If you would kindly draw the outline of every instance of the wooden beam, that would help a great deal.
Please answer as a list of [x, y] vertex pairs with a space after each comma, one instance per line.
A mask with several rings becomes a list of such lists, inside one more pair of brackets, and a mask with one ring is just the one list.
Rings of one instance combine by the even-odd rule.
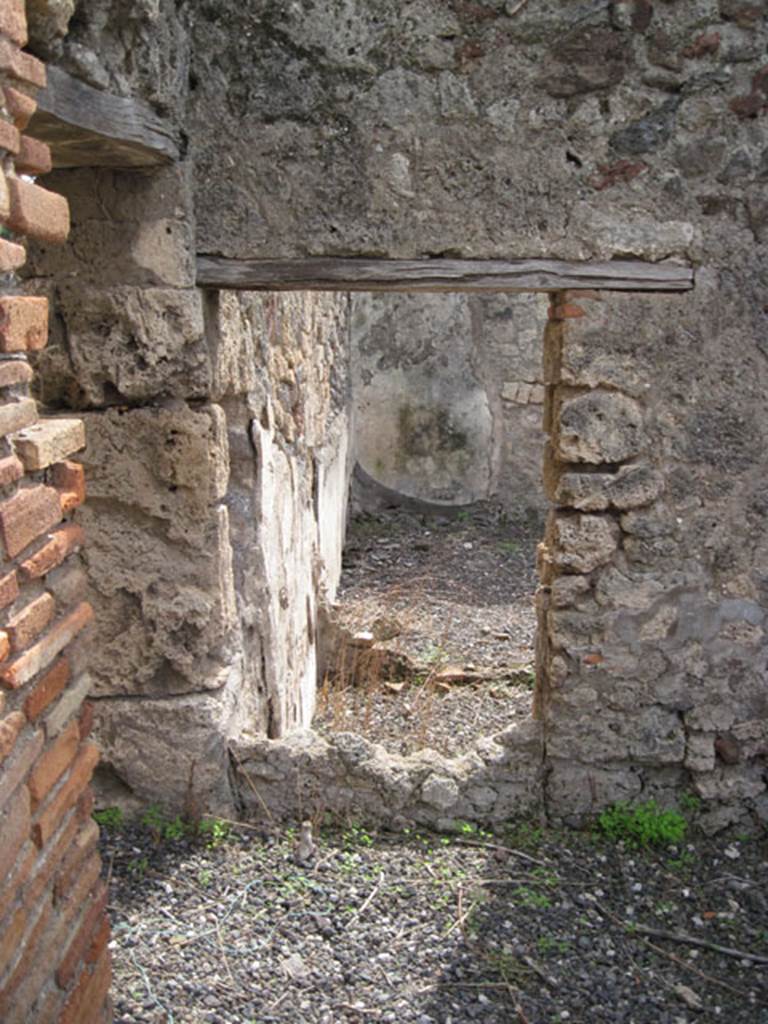
[[275, 260], [239, 260], [201, 254], [197, 261], [197, 285], [204, 288], [267, 291], [303, 290], [416, 292], [547, 291], [566, 289], [592, 289], [646, 291], [684, 291], [693, 288], [693, 268], [685, 265], [618, 260], [607, 262], [569, 262], [545, 260], [458, 260], [448, 259], [390, 260], [347, 258], [319, 258]]
[[172, 127], [141, 100], [117, 96], [95, 89], [56, 67], [48, 67], [48, 85], [37, 95], [38, 109], [31, 121], [28, 131], [31, 136], [51, 146], [54, 168], [90, 166], [125, 168], [149, 167], [171, 163], [179, 158], [179, 146]]

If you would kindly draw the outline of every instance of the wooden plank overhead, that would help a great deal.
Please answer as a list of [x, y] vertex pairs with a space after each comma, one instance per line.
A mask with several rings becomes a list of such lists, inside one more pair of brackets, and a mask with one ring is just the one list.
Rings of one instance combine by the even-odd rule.
[[150, 106], [141, 100], [113, 95], [91, 87], [58, 68], [48, 67], [48, 85], [37, 97], [38, 107], [28, 129], [30, 135], [51, 146], [54, 168], [100, 166], [130, 169], [168, 164], [179, 159], [179, 146], [173, 130]]
[[547, 291], [566, 289], [586, 289], [652, 291], [686, 291], [693, 287], [693, 269], [686, 265], [623, 260], [600, 262], [572, 262], [545, 260], [456, 260], [452, 259], [388, 260], [357, 258], [320, 258], [273, 260], [237, 260], [219, 256], [199, 255], [197, 262], [197, 285], [204, 288], [277, 291], [292, 290], [420, 292]]

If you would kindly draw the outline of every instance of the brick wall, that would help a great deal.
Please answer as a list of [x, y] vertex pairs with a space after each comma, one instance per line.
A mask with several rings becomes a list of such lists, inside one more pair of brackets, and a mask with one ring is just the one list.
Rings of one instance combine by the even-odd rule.
[[5, 1024], [108, 1021], [110, 1014], [107, 996], [110, 974], [105, 886], [101, 878], [89, 782], [99, 753], [89, 738], [92, 714], [85, 702], [89, 682], [81, 666], [82, 639], [93, 610], [83, 598], [84, 575], [77, 556], [84, 534], [71, 517], [84, 498], [83, 469], [68, 458], [85, 444], [83, 422], [70, 418], [42, 419], [29, 391], [32, 374], [27, 355], [46, 346], [49, 313], [46, 299], [16, 293], [14, 273], [24, 264], [26, 237], [61, 243], [69, 234], [67, 201], [31, 180], [51, 168], [47, 147], [23, 134], [35, 107], [35, 92], [45, 84], [45, 66], [22, 50], [26, 42], [25, 0], [4, 0], [0, 9], [0, 412], [0, 822], [0, 1018]]

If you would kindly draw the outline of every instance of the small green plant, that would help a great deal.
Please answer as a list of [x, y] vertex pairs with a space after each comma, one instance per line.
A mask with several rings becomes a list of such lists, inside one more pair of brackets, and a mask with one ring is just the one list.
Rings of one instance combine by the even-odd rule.
[[544, 954], [558, 953], [563, 954], [567, 953], [570, 948], [570, 943], [566, 940], [555, 938], [551, 936], [541, 936], [537, 941], [537, 946], [539, 951]]
[[544, 909], [551, 906], [551, 900], [546, 894], [542, 893], [537, 890], [523, 886], [516, 891], [521, 904], [524, 906], [539, 909]]
[[147, 807], [140, 820], [142, 825], [146, 827], [153, 835], [156, 842], [176, 842], [195, 829], [190, 827], [179, 814], [170, 819], [157, 804], [152, 804]]
[[121, 808], [117, 806], [113, 806], [103, 809], [94, 811], [92, 817], [100, 827], [109, 832], [116, 832], [122, 829], [125, 823], [124, 814]]
[[537, 850], [540, 846], [543, 838], [543, 831], [541, 827], [535, 826], [527, 822], [517, 822], [506, 827], [504, 837], [509, 845], [515, 847], [532, 852]]
[[661, 900], [655, 906], [654, 911], [657, 916], [664, 917], [672, 916], [678, 909], [674, 902], [667, 900]]
[[519, 543], [515, 541], [504, 541], [499, 544], [499, 549], [503, 554], [514, 555], [518, 553], [520, 549]]
[[343, 840], [344, 846], [348, 849], [352, 849], [356, 847], [369, 847], [373, 845], [374, 840], [368, 831], [360, 825], [352, 825], [347, 828], [343, 834]]
[[422, 652], [423, 661], [427, 664], [433, 666], [445, 660], [446, 655], [444, 649], [430, 640], [425, 646]]
[[212, 870], [205, 868], [207, 869], [201, 869], [198, 874], [198, 883], [203, 889], [209, 886], [212, 880]]
[[619, 802], [601, 813], [598, 818], [598, 826], [605, 836], [614, 841], [623, 841], [634, 847], [664, 846], [677, 843], [684, 838], [687, 827], [686, 819], [677, 811], [661, 809], [653, 799], [644, 803], [633, 805], [626, 802]]
[[149, 866], [149, 861], [147, 856], [143, 856], [143, 857], [132, 860], [128, 867], [130, 873], [139, 880], [144, 878]]
[[199, 823], [197, 830], [199, 835], [205, 840], [207, 847], [212, 849], [217, 847], [223, 843], [230, 835], [230, 826], [225, 822], [218, 818], [208, 819], [203, 818]]
[[702, 805], [702, 799], [693, 793], [683, 793], [680, 799], [680, 807], [683, 812], [693, 815], [699, 812]]
[[456, 517], [457, 522], [464, 524], [471, 522], [471, 514], [467, 509], [463, 509], [457, 512]]
[[684, 849], [678, 856], [667, 860], [667, 867], [673, 871], [682, 872], [692, 867], [695, 862], [695, 855], [691, 852]]
[[166, 822], [163, 829], [162, 836], [166, 841], [177, 841], [185, 836], [187, 830], [187, 826], [179, 815], [174, 818]]

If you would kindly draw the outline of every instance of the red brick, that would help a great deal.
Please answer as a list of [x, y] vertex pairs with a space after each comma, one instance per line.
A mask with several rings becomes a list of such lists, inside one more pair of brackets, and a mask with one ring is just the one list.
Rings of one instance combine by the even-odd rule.
[[28, 884], [23, 891], [22, 898], [25, 905], [33, 906], [48, 887], [68, 852], [76, 841], [80, 824], [74, 815], [70, 815], [53, 840], [44, 851], [35, 851], [38, 855], [34, 871]]
[[3, 90], [5, 101], [5, 106], [15, 127], [21, 132], [25, 130], [37, 108], [37, 102], [25, 93], [7, 85]]
[[101, 870], [101, 860], [94, 840], [85, 855], [68, 867], [65, 876], [58, 876], [54, 882], [54, 905], [62, 909], [62, 913], [70, 911], [74, 905], [75, 911], [81, 907], [89, 892], [99, 883]]
[[46, 82], [46, 75], [45, 66], [41, 61], [30, 54], [22, 52], [18, 45], [14, 45], [7, 40], [0, 39], [0, 71], [21, 82], [37, 88], [45, 88]]
[[28, 40], [27, 25], [25, 9], [25, 0], [4, 0], [0, 10], [0, 31], [19, 47], [25, 46]]
[[68, 776], [52, 797], [37, 814], [32, 830], [33, 841], [41, 848], [47, 843], [68, 810], [75, 805], [81, 793], [88, 784], [99, 758], [99, 751], [95, 744], [86, 743], [82, 747]]
[[0, 533], [7, 555], [12, 558], [21, 553], [28, 544], [57, 524], [61, 518], [61, 509], [57, 490], [43, 485], [39, 485], [19, 491], [11, 498], [0, 504]]
[[0, 683], [8, 689], [16, 689], [33, 678], [37, 673], [48, 666], [53, 660], [93, 618], [93, 610], [88, 602], [82, 602], [79, 606], [61, 620], [35, 645], [26, 651], [0, 672]]
[[580, 301], [588, 299], [599, 301], [603, 301], [603, 296], [601, 292], [593, 289], [567, 289], [562, 294], [566, 303], [576, 300]]
[[0, 762], [4, 761], [12, 752], [14, 748], [18, 737], [21, 730], [26, 723], [26, 718], [20, 711], [13, 711], [0, 722]]
[[20, 146], [18, 154], [14, 162], [17, 173], [37, 176], [49, 173], [52, 168], [52, 160], [50, 147], [46, 144], [24, 134], [20, 141]]
[[90, 736], [93, 727], [95, 711], [93, 703], [87, 700], [83, 705], [78, 719], [79, 725], [79, 734], [81, 740], [85, 740]]
[[[52, 907], [50, 901], [46, 900], [32, 927], [24, 939], [22, 954], [18, 956], [15, 968], [4, 984], [2, 990], [2, 1004], [0, 1004], [0, 1011], [7, 1005], [14, 1010], [16, 992], [24, 985], [32, 965], [46, 946], [52, 917]], [[43, 1024], [42, 1020], [36, 1015], [34, 1020], [38, 1020]], [[50, 972], [50, 961], [47, 961], [49, 965], [47, 974]]]
[[6, 915], [10, 907], [17, 899], [23, 887], [30, 877], [38, 855], [38, 851], [31, 842], [27, 842], [21, 849], [13, 867], [0, 884], [0, 920]]
[[[0, 404], [0, 436], [4, 436], [30, 427], [38, 421], [37, 405], [34, 399], [26, 396]], [[22, 453], [17, 453], [20, 457]]]
[[44, 593], [32, 601], [9, 620], [6, 626], [6, 630], [9, 636], [12, 651], [17, 653], [28, 647], [48, 625], [53, 617], [55, 610], [55, 602], [50, 594]]
[[8, 184], [11, 200], [11, 213], [8, 224], [11, 229], [19, 234], [28, 235], [36, 239], [53, 243], [63, 243], [69, 234], [70, 223], [69, 208], [66, 198], [30, 182], [17, 178], [8, 178]]
[[21, 384], [27, 384], [32, 380], [33, 374], [32, 368], [25, 360], [19, 359], [10, 359], [5, 361], [0, 362], [0, 387], [8, 387]]
[[[107, 888], [102, 882], [94, 893], [89, 906], [85, 910], [77, 930], [73, 936], [55, 973], [56, 982], [62, 990], [68, 988], [74, 977], [78, 967], [85, 959], [89, 949], [104, 918], [107, 902]], [[101, 952], [99, 948], [96, 957], [91, 957], [91, 964]]]
[[30, 798], [26, 787], [19, 787], [0, 813], [0, 877], [4, 877], [12, 868], [22, 847], [29, 836], [30, 826]]
[[14, 271], [20, 268], [25, 263], [26, 257], [26, 252], [23, 246], [17, 244], [0, 238], [0, 273], [6, 273]]
[[92, 817], [95, 805], [95, 801], [92, 788], [88, 787], [84, 792], [79, 799], [76, 808], [76, 813], [79, 821], [82, 823], [88, 822]]
[[[17, 742], [14, 754], [3, 766], [3, 770], [0, 774], [0, 808], [10, 801], [13, 795], [22, 784], [43, 748], [44, 742], [44, 733], [39, 729], [34, 732], [25, 731]], [[3, 874], [2, 862], [0, 863], [0, 878]], [[2, 845], [0, 836], [0, 846]]]
[[62, 656], [38, 682], [25, 701], [23, 707], [29, 721], [34, 722], [39, 716], [63, 690], [70, 678], [70, 666], [66, 656]]
[[105, 911], [98, 923], [85, 954], [84, 960], [88, 963], [95, 963], [110, 940], [111, 928], [110, 919]]
[[21, 143], [20, 135], [18, 129], [8, 122], [0, 118], [0, 148], [12, 154], [18, 153]]
[[584, 310], [575, 304], [571, 303], [556, 305], [549, 308], [549, 318], [552, 320], [559, 320], [573, 318], [579, 318], [586, 315]]
[[82, 826], [78, 825], [79, 831], [65, 851], [57, 870], [53, 888], [54, 903], [58, 904], [63, 900], [69, 899], [77, 886], [83, 873], [83, 866], [93, 855], [98, 850], [99, 828], [95, 821], [89, 817]]
[[0, 662], [5, 661], [9, 655], [11, 650], [10, 640], [6, 631], [0, 629]]
[[4, 608], [13, 603], [18, 596], [19, 592], [17, 574], [15, 570], [0, 578], [0, 609]]
[[80, 745], [79, 723], [74, 719], [62, 732], [40, 758], [32, 771], [28, 783], [34, 810], [45, 798], [77, 756]]
[[0, 487], [6, 487], [20, 479], [23, 474], [23, 465], [17, 456], [13, 455], [0, 459]]
[[19, 569], [23, 579], [35, 579], [44, 576], [52, 569], [59, 565], [73, 552], [79, 549], [84, 542], [84, 534], [82, 528], [78, 525], [69, 523], [50, 535], [50, 540], [31, 556], [20, 564]]
[[108, 993], [111, 977], [111, 962], [109, 950], [105, 948], [93, 970], [86, 968], [81, 974], [77, 984], [66, 1003], [57, 1024], [90, 1024], [97, 1020], [97, 1014]]
[[[21, 906], [14, 909], [6, 920], [0, 924], [0, 974], [2, 974], [15, 958], [19, 946], [27, 929], [29, 921], [27, 908]], [[6, 984], [3, 984], [3, 996], [5, 996]]]
[[4, 957], [7, 937], [3, 936], [2, 943], [3, 950], [0, 954], [0, 973], [15, 961], [16, 965], [15, 970], [4, 982], [2, 990], [3, 998], [6, 1000], [12, 997], [28, 968], [29, 960], [33, 955], [41, 939], [48, 927], [52, 913], [52, 902], [47, 898], [37, 913], [26, 906], [21, 909], [26, 919], [22, 935], [17, 937], [15, 948], [10, 950], [8, 956]]
[[37, 1013], [31, 1015], [29, 1011], [33, 1004], [37, 1002], [43, 989], [52, 978], [52, 970], [71, 933], [74, 919], [94, 886], [98, 883], [99, 861], [95, 856], [94, 863], [87, 867], [74, 892], [70, 901], [58, 908], [51, 921], [51, 926], [42, 937], [42, 941], [35, 955], [24, 959], [23, 967], [18, 976], [14, 976], [13, 982], [15, 990], [11, 999], [6, 987], [0, 990], [0, 1019], [5, 1024], [31, 1024], [32, 1019], [37, 1024], [47, 1024], [46, 1018]]
[[55, 487], [59, 490], [62, 509], [62, 513], [65, 514], [84, 503], [86, 495], [84, 469], [81, 464], [67, 460], [53, 465], [52, 480]]
[[43, 297], [21, 296], [0, 297], [0, 352], [14, 352], [37, 351], [44, 347], [48, 338], [48, 300]]

